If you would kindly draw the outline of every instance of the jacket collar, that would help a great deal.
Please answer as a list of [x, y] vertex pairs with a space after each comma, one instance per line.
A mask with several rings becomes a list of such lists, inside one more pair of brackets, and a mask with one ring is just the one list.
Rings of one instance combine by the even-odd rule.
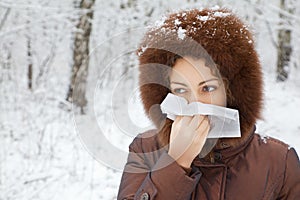
[[194, 163], [197, 167], [197, 165], [200, 166], [206, 165], [205, 166], [220, 164], [224, 163], [224, 160], [233, 156], [243, 151], [249, 144], [252, 140], [256, 129], [255, 125], [250, 132], [248, 133], [250, 134], [245, 135], [241, 138], [236, 139], [236, 143], [234, 139], [230, 139], [228, 144], [228, 139], [220, 139], [215, 147], [206, 157], [201, 159], [198, 157], [195, 158]]

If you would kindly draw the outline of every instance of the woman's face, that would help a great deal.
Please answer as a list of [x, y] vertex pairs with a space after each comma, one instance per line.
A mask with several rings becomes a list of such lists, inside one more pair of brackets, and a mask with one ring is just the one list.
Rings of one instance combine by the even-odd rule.
[[199, 102], [207, 104], [212, 104], [220, 106], [226, 106], [226, 94], [224, 85], [222, 81], [217, 77], [213, 75], [210, 68], [205, 65], [205, 61], [202, 59], [195, 59], [191, 57], [183, 57], [185, 58], [178, 59], [175, 63], [170, 74], [170, 84], [171, 92], [175, 95], [183, 97], [190, 103], [193, 102]]

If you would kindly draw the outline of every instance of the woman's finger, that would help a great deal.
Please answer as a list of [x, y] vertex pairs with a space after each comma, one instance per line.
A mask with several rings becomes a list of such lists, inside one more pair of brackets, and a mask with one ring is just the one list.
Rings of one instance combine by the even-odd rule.
[[210, 126], [208, 117], [207, 116], [205, 117], [204, 118], [199, 125], [196, 130], [197, 133], [201, 133], [207, 130], [208, 129], [209, 131]]
[[203, 115], [197, 115], [193, 116], [192, 120], [191, 120], [189, 125], [192, 129], [193, 127], [193, 130], [196, 130], [202, 121], [204, 117]]
[[183, 116], [183, 122], [184, 120], [185, 124], [189, 124], [190, 122], [193, 118], [193, 116]]
[[188, 127], [188, 124], [191, 119], [191, 117], [187, 116], [177, 116], [172, 124], [172, 128], [171, 129], [175, 131], [173, 132], [177, 132], [179, 135], [179, 132], [181, 132], [186, 128]]

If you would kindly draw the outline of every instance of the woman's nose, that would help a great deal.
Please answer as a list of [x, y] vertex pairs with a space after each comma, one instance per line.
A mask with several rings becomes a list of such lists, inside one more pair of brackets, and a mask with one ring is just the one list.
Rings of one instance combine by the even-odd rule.
[[197, 102], [208, 104], [210, 103], [210, 100], [205, 98], [199, 94], [195, 93], [193, 93], [193, 95], [192, 93], [188, 99], [188, 103]]
[[197, 93], [193, 93], [189, 96], [188, 101], [189, 103], [196, 102], [201, 102], [202, 104], [202, 100], [200, 96], [201, 95], [195, 94]]

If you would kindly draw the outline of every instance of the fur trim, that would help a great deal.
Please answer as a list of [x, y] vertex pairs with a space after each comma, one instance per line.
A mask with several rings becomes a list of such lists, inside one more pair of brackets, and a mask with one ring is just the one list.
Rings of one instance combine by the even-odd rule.
[[256, 121], [260, 117], [262, 106], [262, 75], [261, 68], [251, 33], [241, 20], [231, 12], [225, 9], [206, 9], [202, 10], [192, 9], [194, 10], [183, 11], [169, 15], [164, 21], [162, 25], [151, 28], [146, 34], [137, 52], [139, 56], [139, 67], [140, 73], [139, 78], [141, 97], [146, 113], [156, 126], [160, 128], [164, 126], [166, 117], [161, 112], [159, 105], [170, 91], [167, 79], [168, 70], [173, 66], [177, 58], [189, 55], [198, 58], [205, 58], [208, 63], [212, 59], [217, 66], [222, 77], [228, 80], [230, 92], [232, 96], [227, 96], [227, 107], [239, 110], [242, 134], [242, 138], [236, 139], [221, 139], [231, 145], [235, 146], [248, 138], [253, 127]]

